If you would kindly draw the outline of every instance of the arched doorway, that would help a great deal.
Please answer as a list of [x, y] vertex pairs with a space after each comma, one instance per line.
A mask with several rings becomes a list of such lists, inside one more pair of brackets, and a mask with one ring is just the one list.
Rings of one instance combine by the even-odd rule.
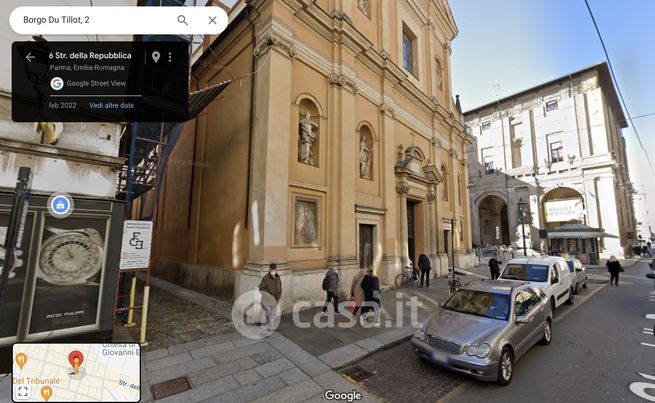
[[494, 195], [487, 195], [479, 204], [478, 210], [480, 227], [480, 241], [482, 245], [509, 245], [510, 241], [509, 222], [507, 204], [502, 198]]
[[[583, 196], [573, 188], [559, 187], [545, 193], [541, 201], [542, 218], [546, 228], [551, 231], [559, 227], [565, 228], [577, 224], [586, 224], [586, 213]], [[580, 260], [589, 261], [591, 255], [593, 260], [597, 255], [598, 247], [596, 239], [592, 238], [585, 239], [580, 237], [562, 238], [558, 236], [551, 236], [549, 240], [549, 254], [563, 254], [571, 256], [577, 256]]]

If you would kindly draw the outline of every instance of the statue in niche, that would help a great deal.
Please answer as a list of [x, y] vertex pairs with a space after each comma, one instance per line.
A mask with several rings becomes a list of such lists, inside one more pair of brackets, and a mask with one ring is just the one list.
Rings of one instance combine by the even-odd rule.
[[318, 129], [318, 124], [317, 124], [311, 120], [311, 116], [309, 110], [306, 110], [300, 122], [299, 152], [298, 157], [299, 162], [311, 165], [315, 165], [312, 159], [312, 148], [318, 134], [316, 130]]
[[366, 8], [367, 6], [367, 0], [358, 0], [358, 8], [363, 12], [366, 14], [367, 14]]
[[360, 177], [364, 179], [370, 179], [370, 171], [372, 152], [371, 150], [367, 149], [366, 144], [366, 140], [364, 136], [361, 136], [360, 141], [359, 153], [360, 165]]
[[443, 82], [442, 73], [442, 68], [440, 60], [437, 57], [436, 62], [436, 69], [435, 73], [436, 83], [437, 88], [442, 89], [442, 80]]

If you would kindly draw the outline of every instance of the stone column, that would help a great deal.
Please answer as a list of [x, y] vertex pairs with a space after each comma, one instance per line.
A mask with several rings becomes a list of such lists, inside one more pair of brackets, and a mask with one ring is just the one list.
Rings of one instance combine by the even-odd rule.
[[619, 217], [620, 213], [618, 205], [615, 184], [615, 180], [610, 171], [599, 179], [598, 184], [598, 193], [599, 203], [602, 208], [600, 211], [601, 223], [605, 232], [612, 235], [618, 236], [620, 238], [604, 238], [604, 249], [601, 253], [601, 257], [608, 258], [612, 255], [623, 258], [624, 252], [621, 242], [621, 237], [625, 235], [621, 233], [619, 223]]
[[396, 190], [399, 196], [399, 207], [400, 239], [400, 244], [401, 262], [403, 267], [407, 265], [409, 261], [408, 252], [408, 233], [407, 210], [407, 194], [409, 191], [409, 187], [406, 183], [401, 181], [397, 186]]
[[438, 249], [437, 242], [437, 237], [436, 230], [437, 232], [436, 211], [436, 207], [435, 198], [436, 200], [435, 190], [432, 185], [427, 196], [429, 219], [429, 256], [431, 263], [433, 267], [433, 275], [438, 275], [441, 273], [436, 273], [436, 266]]
[[[382, 191], [384, 199], [384, 204], [387, 210], [384, 219], [384, 231], [379, 232], [380, 239], [383, 246], [383, 255], [381, 280], [388, 283], [392, 282], [401, 269], [399, 234], [399, 211], [397, 207], [398, 196], [396, 190], [396, 177], [394, 173], [394, 168], [396, 161], [397, 151], [394, 138], [394, 110], [388, 105], [384, 104], [379, 107], [380, 113], [381, 128], [380, 139], [382, 152], [380, 156], [381, 168]], [[387, 3], [380, 3], [380, 8], [385, 8]]]
[[270, 262], [277, 262], [278, 272], [282, 278], [283, 292], [280, 304], [283, 311], [290, 309], [293, 296], [291, 274], [287, 267], [287, 233], [289, 222], [288, 216], [289, 136], [297, 136], [297, 129], [290, 127], [291, 100], [291, 75], [292, 57], [295, 53], [292, 44], [271, 31], [261, 35], [255, 48], [258, 73], [256, 79], [254, 99], [257, 114], [255, 123], [252, 150], [252, 167], [251, 198], [249, 202], [251, 213], [250, 234], [247, 263], [243, 269], [235, 273], [235, 298], [247, 291], [254, 290], [267, 270]]
[[[329, 189], [328, 196], [330, 207], [329, 214], [330, 238], [328, 260], [328, 265], [336, 268], [341, 278], [349, 278], [354, 276], [354, 272], [359, 270], [357, 259], [357, 249], [358, 243], [355, 210], [355, 201], [356, 179], [358, 175], [358, 138], [356, 134], [355, 98], [357, 91], [357, 84], [345, 75], [333, 73], [329, 78], [330, 87], [329, 92], [329, 113], [330, 119], [329, 128], [330, 144], [328, 149], [329, 171], [330, 175], [328, 185]], [[342, 293], [346, 291], [350, 285], [342, 282], [340, 286]]]

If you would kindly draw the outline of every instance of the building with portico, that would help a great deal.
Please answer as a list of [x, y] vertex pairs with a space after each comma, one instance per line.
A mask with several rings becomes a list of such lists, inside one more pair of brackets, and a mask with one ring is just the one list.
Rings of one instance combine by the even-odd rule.
[[[606, 63], [600, 63], [466, 112], [464, 120], [475, 140], [468, 150], [470, 164], [469, 183], [473, 244], [503, 244], [522, 248], [524, 238], [529, 249], [547, 252], [550, 246], [540, 230], [553, 230], [567, 223], [577, 223], [602, 230], [612, 236], [598, 238], [600, 257], [624, 256], [630, 253], [629, 246], [635, 242], [635, 219], [632, 196], [634, 192], [629, 175], [625, 144], [621, 131], [627, 124]], [[556, 246], [567, 251], [587, 253], [592, 241], [572, 240], [569, 244]], [[522, 227], [520, 218], [521, 210], [527, 214]]]

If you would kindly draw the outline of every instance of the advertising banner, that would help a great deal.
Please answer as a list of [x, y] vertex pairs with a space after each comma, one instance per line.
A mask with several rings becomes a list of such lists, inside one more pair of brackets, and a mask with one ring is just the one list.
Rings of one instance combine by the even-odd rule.
[[30, 334], [67, 328], [96, 324], [97, 320], [103, 269], [105, 261], [106, 247], [105, 242], [108, 222], [106, 217], [72, 217], [62, 220], [49, 216], [44, 216], [44, 222], [37, 262], [37, 277], [30, 326]]
[[582, 199], [570, 199], [566, 200], [561, 200], [545, 202], [544, 204], [545, 216], [546, 222], [567, 222], [573, 220], [581, 221], [584, 216], [584, 212]]

